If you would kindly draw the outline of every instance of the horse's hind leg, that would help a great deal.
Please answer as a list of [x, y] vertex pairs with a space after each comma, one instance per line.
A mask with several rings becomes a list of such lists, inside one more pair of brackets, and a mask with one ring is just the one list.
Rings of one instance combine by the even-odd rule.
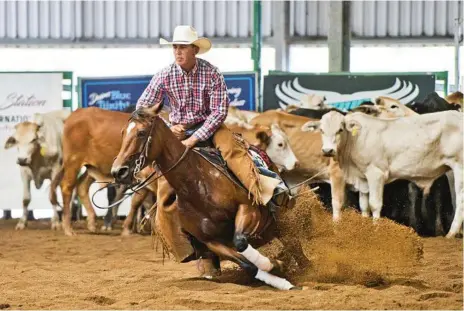
[[237, 253], [235, 250], [217, 242], [209, 242], [205, 244], [207, 247], [218, 255], [222, 256], [236, 263], [246, 271], [250, 276], [255, 278], [261, 281], [278, 289], [284, 290], [288, 290], [301, 289], [301, 288], [294, 286], [290, 282], [283, 278], [278, 277], [260, 269], [241, 254]]

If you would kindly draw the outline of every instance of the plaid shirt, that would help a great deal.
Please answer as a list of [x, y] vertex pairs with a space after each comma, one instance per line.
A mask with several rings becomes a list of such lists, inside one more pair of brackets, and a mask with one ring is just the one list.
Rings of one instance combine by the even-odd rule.
[[170, 121], [179, 124], [196, 124], [205, 121], [203, 125], [193, 135], [201, 141], [208, 140], [221, 125], [227, 117], [229, 102], [226, 85], [223, 76], [218, 69], [205, 60], [197, 58], [195, 67], [188, 73], [182, 70], [181, 67], [174, 63], [164, 68], [154, 76], [137, 103], [136, 108], [150, 106], [163, 100], [163, 95], [166, 94], [169, 98], [171, 106], [171, 112], [169, 116]]

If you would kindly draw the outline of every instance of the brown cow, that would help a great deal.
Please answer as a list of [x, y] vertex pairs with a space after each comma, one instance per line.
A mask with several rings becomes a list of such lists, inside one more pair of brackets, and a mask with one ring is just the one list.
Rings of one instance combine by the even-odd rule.
[[464, 96], [462, 92], [458, 91], [457, 91], [445, 97], [445, 100], [450, 104], [456, 104], [461, 106], [461, 110], [462, 109], [463, 103], [463, 98]]
[[[61, 182], [63, 201], [63, 228], [66, 235], [75, 235], [71, 225], [70, 203], [72, 191], [77, 186], [79, 196], [87, 212], [88, 229], [92, 232], [96, 232], [96, 216], [88, 194], [90, 185], [95, 181], [104, 181], [109, 182], [113, 181], [110, 172], [112, 161], [117, 154], [121, 144], [121, 131], [131, 114], [91, 107], [77, 110], [71, 114], [64, 125], [62, 142], [63, 148], [63, 164], [60, 172], [51, 185], [50, 194], [52, 202], [56, 201], [56, 187]], [[130, 211], [123, 225], [123, 234], [128, 234], [131, 223], [136, 210], [147, 194], [142, 191], [133, 198]], [[87, 173], [77, 178], [79, 171], [85, 165]]]

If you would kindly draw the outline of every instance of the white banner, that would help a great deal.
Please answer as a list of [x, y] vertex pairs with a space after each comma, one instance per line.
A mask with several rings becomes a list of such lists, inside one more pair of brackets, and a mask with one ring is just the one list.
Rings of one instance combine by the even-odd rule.
[[[20, 122], [27, 121], [31, 121], [34, 113], [43, 113], [63, 108], [62, 92], [63, 88], [63, 79], [61, 73], [0, 73], [0, 193], [0, 208], [5, 210], [22, 209], [23, 187], [18, 163], [16, 165], [17, 155], [17, 148], [12, 148], [5, 150], [4, 148], [6, 140], [13, 134], [15, 125]], [[40, 189], [36, 189], [34, 182], [31, 182], [31, 200], [28, 210], [39, 209], [52, 209], [48, 197], [50, 181], [46, 180]], [[61, 193], [59, 190], [59, 199], [61, 202]]]

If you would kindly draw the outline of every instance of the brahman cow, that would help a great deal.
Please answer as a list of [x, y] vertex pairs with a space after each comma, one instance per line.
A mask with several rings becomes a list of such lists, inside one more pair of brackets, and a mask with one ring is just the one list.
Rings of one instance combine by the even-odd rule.
[[[63, 123], [71, 112], [66, 109], [44, 113], [37, 113], [33, 115], [32, 122], [27, 121], [19, 123], [15, 125], [15, 131], [12, 136], [8, 138], [5, 144], [5, 150], [16, 146], [18, 151], [17, 164], [20, 165], [20, 169], [23, 186], [23, 214], [16, 226], [16, 229], [20, 230], [27, 227], [28, 217], [28, 206], [31, 200], [30, 183], [34, 180], [35, 188], [40, 189], [46, 179], [52, 180], [59, 172], [63, 156], [62, 155], [61, 137], [63, 129]], [[51, 220], [51, 229], [58, 229], [60, 222], [56, 204], [52, 204], [53, 210], [53, 216]]]

